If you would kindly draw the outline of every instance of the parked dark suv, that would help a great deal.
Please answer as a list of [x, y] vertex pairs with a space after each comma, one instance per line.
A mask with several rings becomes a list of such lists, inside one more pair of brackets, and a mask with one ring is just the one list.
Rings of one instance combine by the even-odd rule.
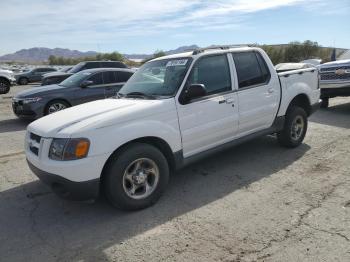
[[104, 69], [90, 69], [79, 72], [69, 77], [59, 84], [50, 85], [34, 88], [20, 92], [12, 99], [12, 105], [14, 113], [19, 117], [31, 118], [33, 119], [65, 109], [65, 108], [91, 101], [111, 97], [115, 95], [129, 78], [133, 75], [134, 71], [130, 69], [102, 68]]
[[117, 61], [85, 61], [87, 62], [83, 62], [79, 63], [72, 68], [67, 72], [56, 72], [56, 73], [45, 76], [42, 79], [42, 85], [58, 84], [67, 78], [74, 74], [83, 70], [97, 68], [127, 68], [127, 67], [123, 62]]
[[44, 74], [56, 71], [56, 69], [55, 68], [45, 67], [41, 67], [39, 68], [35, 68], [31, 70], [17, 74], [16, 73], [15, 77], [17, 84], [24, 85], [25, 85], [32, 82], [39, 82]]

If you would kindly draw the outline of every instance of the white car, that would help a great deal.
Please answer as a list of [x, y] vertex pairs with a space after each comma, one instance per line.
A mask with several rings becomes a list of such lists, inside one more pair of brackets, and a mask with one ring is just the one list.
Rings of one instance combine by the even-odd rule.
[[96, 198], [102, 191], [115, 207], [131, 210], [144, 208], [156, 203], [168, 182], [170, 170], [178, 169], [203, 157], [255, 137], [276, 133], [280, 143], [287, 147], [295, 147], [301, 144], [307, 131], [307, 119], [319, 105], [320, 91], [318, 84], [318, 71], [313, 68], [298, 70], [277, 74], [268, 56], [262, 49], [246, 47], [217, 47], [158, 58], [144, 64], [123, 87], [115, 98], [96, 101], [73, 107], [39, 119], [28, 126], [25, 142], [25, 151], [30, 168], [42, 181], [51, 186], [54, 192], [66, 198], [85, 199]]
[[12, 71], [8, 70], [6, 70], [0, 69], [0, 94], [5, 94], [9, 92], [10, 90], [11, 85], [15, 84], [16, 81], [14, 77], [14, 73]]

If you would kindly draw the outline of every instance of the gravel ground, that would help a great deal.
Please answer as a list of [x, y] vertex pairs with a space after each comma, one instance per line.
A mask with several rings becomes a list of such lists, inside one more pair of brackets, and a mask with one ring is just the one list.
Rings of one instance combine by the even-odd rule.
[[16, 119], [11, 110], [11, 95], [26, 87], [13, 87], [11, 93], [0, 96], [0, 261], [222, 261], [350, 261], [350, 130], [350, 99], [340, 98], [331, 100], [331, 107], [326, 110], [320, 110], [311, 117], [307, 136], [303, 145], [295, 149], [287, 149], [279, 147], [274, 137], [263, 137], [207, 159], [174, 174], [166, 193], [156, 205], [143, 211], [129, 213], [115, 210], [103, 200], [92, 203], [68, 202], [57, 197], [31, 173], [26, 164], [23, 149], [24, 131], [28, 122]]

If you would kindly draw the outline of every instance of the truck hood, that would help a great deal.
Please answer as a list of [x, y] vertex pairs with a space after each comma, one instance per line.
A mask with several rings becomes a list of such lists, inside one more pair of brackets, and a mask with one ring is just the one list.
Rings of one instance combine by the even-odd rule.
[[44, 117], [33, 122], [28, 126], [27, 130], [40, 136], [50, 138], [54, 137], [59, 138], [65, 138], [75, 136], [79, 136], [80, 133], [94, 129], [110, 126], [139, 119], [144, 119], [145, 117], [152, 116], [171, 110], [175, 110], [175, 103], [173, 98], [158, 100], [130, 99], [116, 99], [112, 98], [110, 99], [99, 100], [72, 107], [64, 110]]
[[350, 59], [346, 60], [339, 60], [326, 63], [325, 63], [319, 66], [322, 68], [322, 67], [335, 66], [339, 65], [350, 64]]

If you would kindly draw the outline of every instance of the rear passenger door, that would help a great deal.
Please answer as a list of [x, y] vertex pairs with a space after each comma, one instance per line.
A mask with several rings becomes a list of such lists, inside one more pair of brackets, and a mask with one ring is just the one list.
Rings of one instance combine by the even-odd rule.
[[109, 97], [115, 96], [116, 94], [130, 77], [131, 77], [132, 73], [128, 72], [116, 71], [112, 71], [108, 72], [103, 72], [103, 80], [105, 84], [105, 90], [106, 98]]
[[117, 91], [121, 88], [121, 86], [118, 82], [117, 84], [117, 76], [115, 71], [106, 71], [102, 73], [103, 80], [105, 88], [105, 98], [111, 97], [115, 95]]
[[239, 118], [239, 136], [247, 135], [254, 132], [268, 128], [272, 125], [278, 110], [280, 99], [280, 85], [277, 78], [272, 75], [269, 68], [261, 54], [255, 51], [250, 51], [248, 52], [244, 52], [232, 53], [233, 58], [235, 65], [238, 82], [238, 88], [237, 92], [238, 96]]

